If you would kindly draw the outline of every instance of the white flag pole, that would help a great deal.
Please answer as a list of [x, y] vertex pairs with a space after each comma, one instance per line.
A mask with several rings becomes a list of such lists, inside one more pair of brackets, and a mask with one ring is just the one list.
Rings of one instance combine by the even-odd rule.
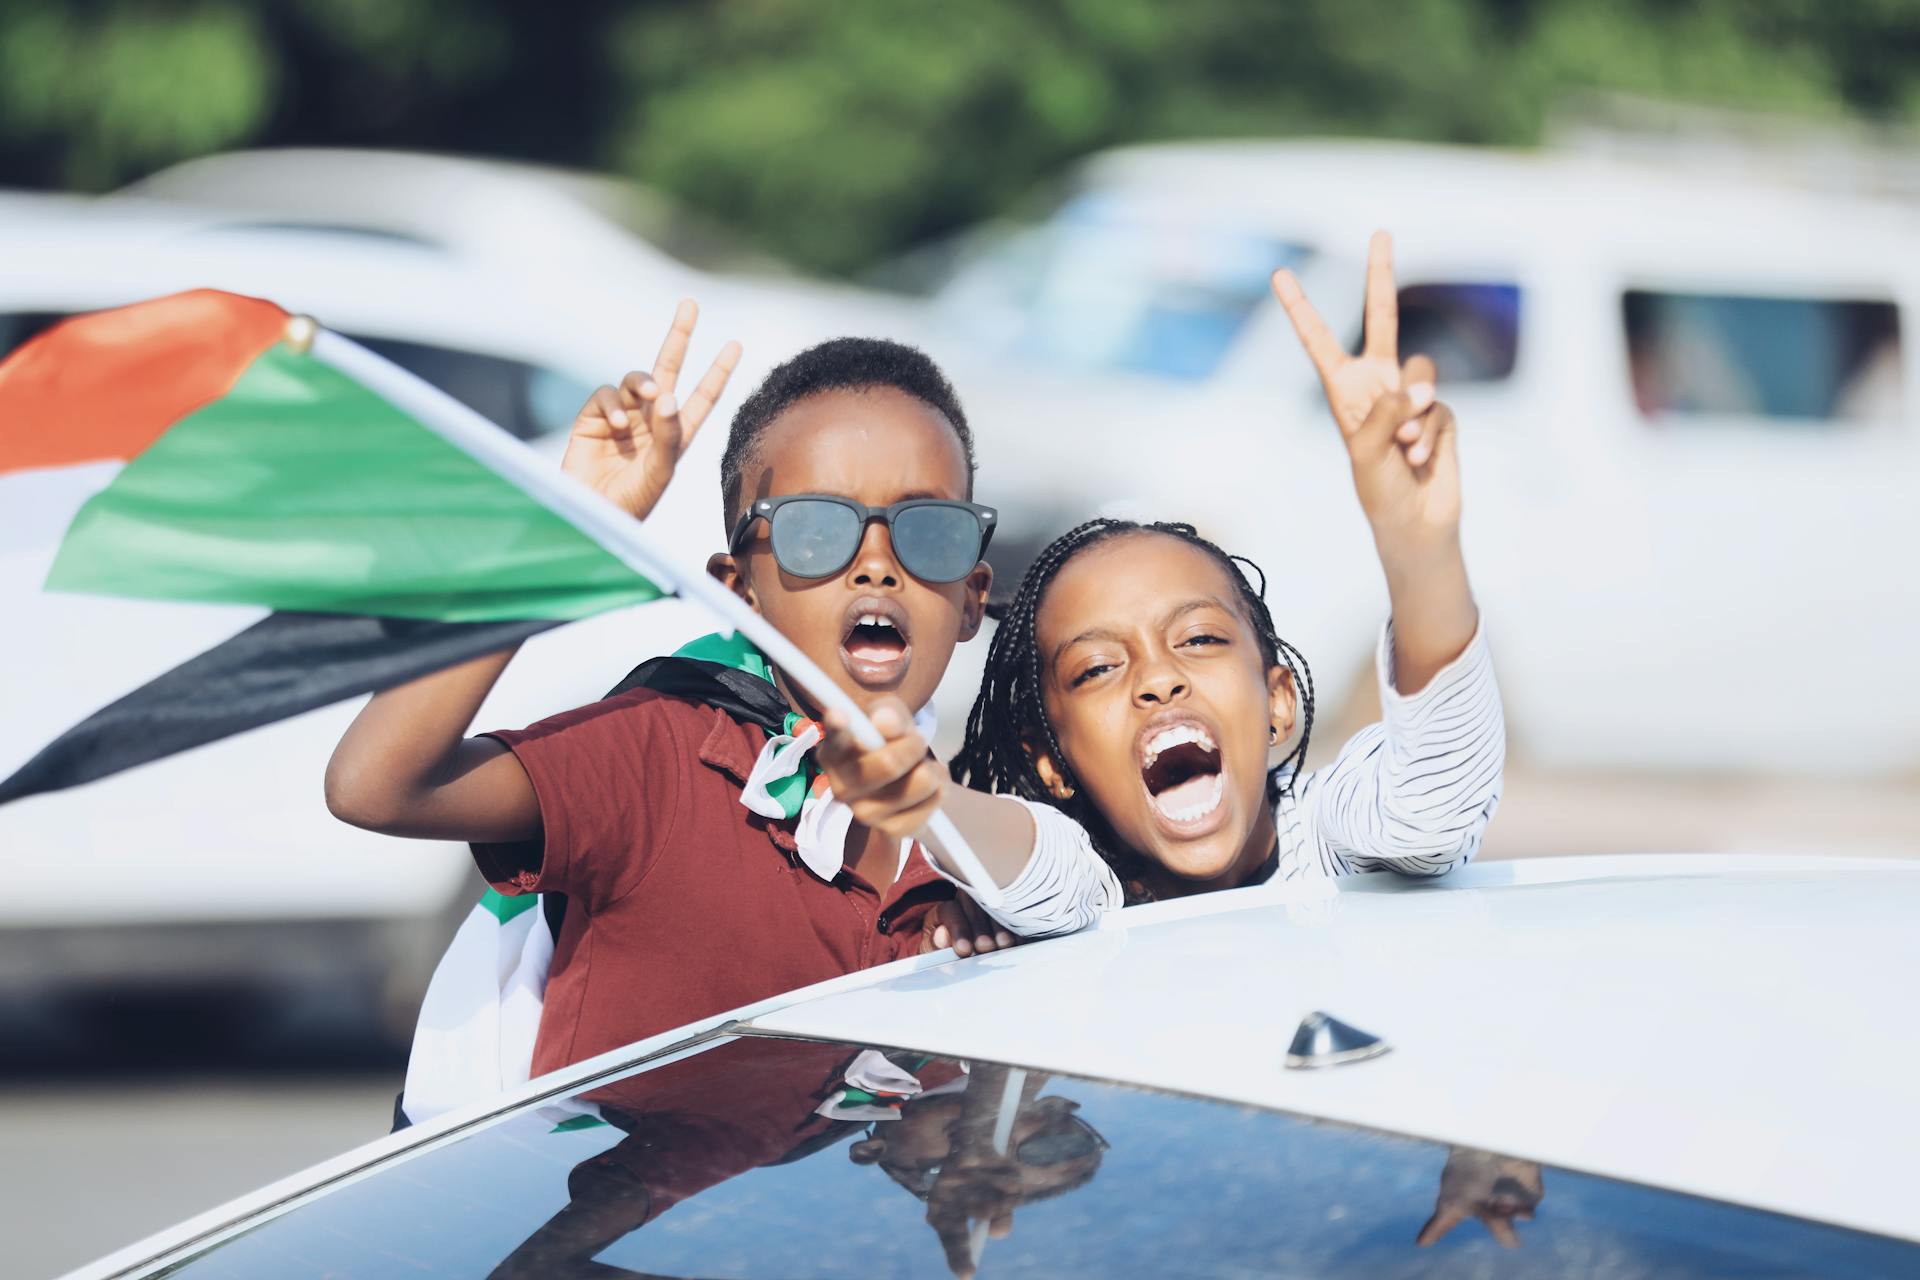
[[[289, 321], [288, 342], [363, 384], [560, 515], [616, 558], [666, 591], [704, 606], [728, 629], [741, 632], [824, 709], [843, 712], [857, 741], [869, 750], [885, 741], [857, 703], [786, 637], [703, 570], [683, 571], [656, 548], [641, 522], [557, 468], [531, 448], [439, 388], [305, 316], [295, 316]], [[955, 862], [972, 895], [984, 905], [999, 906], [1004, 899], [996, 883], [944, 811], [928, 821], [927, 832]]]

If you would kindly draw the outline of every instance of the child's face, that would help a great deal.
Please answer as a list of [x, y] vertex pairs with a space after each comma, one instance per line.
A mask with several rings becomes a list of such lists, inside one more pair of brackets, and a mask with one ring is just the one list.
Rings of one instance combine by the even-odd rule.
[[[735, 556], [715, 556], [709, 566], [865, 707], [882, 695], [895, 695], [916, 711], [927, 703], [945, 671], [955, 644], [978, 633], [992, 572], [983, 562], [957, 583], [927, 583], [904, 571], [894, 553], [888, 528], [881, 520], [866, 524], [858, 552], [845, 569], [828, 578], [808, 579], [784, 573], [772, 554], [765, 520], [757, 521]], [[914, 497], [967, 500], [969, 475], [964, 451], [953, 429], [936, 410], [906, 393], [883, 387], [869, 390], [823, 392], [797, 402], [766, 427], [755, 464], [742, 477], [743, 501], [805, 492], [842, 496], [876, 508]], [[893, 628], [858, 625], [861, 617], [886, 618]]]
[[[1268, 664], [1226, 571], [1206, 552], [1169, 535], [1147, 532], [1120, 536], [1088, 548], [1059, 569], [1042, 600], [1035, 622], [1045, 707], [1074, 782], [1081, 787], [1120, 840], [1180, 879], [1200, 888], [1236, 885], [1265, 859], [1275, 837], [1266, 784], [1271, 732], [1284, 739], [1291, 730], [1295, 705], [1287, 668]], [[1051, 762], [1040, 760], [1042, 775], [1052, 782]]]

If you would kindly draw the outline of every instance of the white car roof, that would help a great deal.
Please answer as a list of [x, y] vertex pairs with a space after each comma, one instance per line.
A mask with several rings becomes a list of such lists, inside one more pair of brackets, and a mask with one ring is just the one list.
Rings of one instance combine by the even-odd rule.
[[[73, 1273], [96, 1278], [223, 1238], [283, 1209], [648, 1059], [672, 1060], [702, 1036], [739, 1029], [903, 1048], [1202, 1095], [1476, 1148], [1917, 1241], [1920, 1211], [1911, 1194], [1910, 1154], [1920, 1146], [1920, 1099], [1910, 1082], [1920, 1043], [1908, 987], [1920, 964], [1920, 863], [1811, 856], [1636, 855], [1484, 863], [1423, 883], [1381, 874], [1219, 893], [1114, 913], [1092, 931], [956, 964], [942, 953], [847, 976], [663, 1034], [536, 1080], [517, 1092], [376, 1141], [198, 1217]], [[1385, 1055], [1315, 1071], [1283, 1066], [1298, 1022], [1322, 1010], [1386, 1040]]]
[[[839, 992], [754, 1018], [757, 1029], [883, 1044], [1196, 1093], [1482, 1149], [1918, 1240], [1920, 1208], [1912, 1196], [1911, 1154], [1920, 1148], [1920, 1094], [1912, 1085], [1920, 1044], [1910, 984], [1920, 968], [1920, 865], [1874, 860], [1696, 855], [1481, 863], [1425, 884], [1381, 875], [1235, 891], [1119, 913], [1095, 931], [953, 967]], [[1283, 1068], [1298, 1022], [1317, 1009], [1387, 1040], [1390, 1053], [1324, 1071]]]

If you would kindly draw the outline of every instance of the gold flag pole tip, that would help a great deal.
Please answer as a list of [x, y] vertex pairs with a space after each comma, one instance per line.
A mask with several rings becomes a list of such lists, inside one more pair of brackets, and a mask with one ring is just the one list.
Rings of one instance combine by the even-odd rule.
[[288, 317], [283, 341], [298, 354], [304, 355], [309, 353], [320, 327], [313, 317], [303, 314], [295, 314]]

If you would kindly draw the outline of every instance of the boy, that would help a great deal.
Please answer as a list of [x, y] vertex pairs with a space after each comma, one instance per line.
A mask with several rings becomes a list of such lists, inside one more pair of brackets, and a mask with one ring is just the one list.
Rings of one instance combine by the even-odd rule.
[[[726, 697], [695, 701], [643, 685], [518, 731], [464, 738], [468, 725], [512, 655], [508, 651], [377, 694], [345, 734], [327, 770], [328, 807], [343, 820], [387, 834], [465, 842], [496, 891], [565, 896], [531, 1067], [538, 1075], [704, 1016], [917, 951], [927, 907], [953, 893], [923, 856], [807, 786], [806, 746], [749, 719]], [[966, 417], [945, 378], [921, 352], [883, 340], [842, 339], [813, 348], [774, 371], [737, 413], [721, 465], [728, 547], [707, 568], [770, 620], [861, 704], [924, 709], [956, 645], [979, 630], [992, 573], [982, 559], [993, 513], [971, 503], [974, 466]], [[650, 513], [739, 358], [729, 343], [682, 408], [673, 395], [696, 315], [684, 302], [653, 370], [597, 391], [575, 422], [562, 467], [639, 519]], [[902, 750], [926, 750], [905, 717], [882, 716], [889, 743], [877, 752], [843, 751], [824, 764], [827, 783], [849, 788], [867, 812], [930, 814], [941, 789], [934, 769], [900, 768]], [[1033, 820], [1013, 803], [970, 796], [951, 814], [1008, 896], [1003, 918], [1017, 930], [1035, 887], [1019, 883], [1034, 844]], [[693, 655], [769, 680], [797, 718], [814, 716], [803, 695], [747, 646], [722, 646], [716, 636]]]

